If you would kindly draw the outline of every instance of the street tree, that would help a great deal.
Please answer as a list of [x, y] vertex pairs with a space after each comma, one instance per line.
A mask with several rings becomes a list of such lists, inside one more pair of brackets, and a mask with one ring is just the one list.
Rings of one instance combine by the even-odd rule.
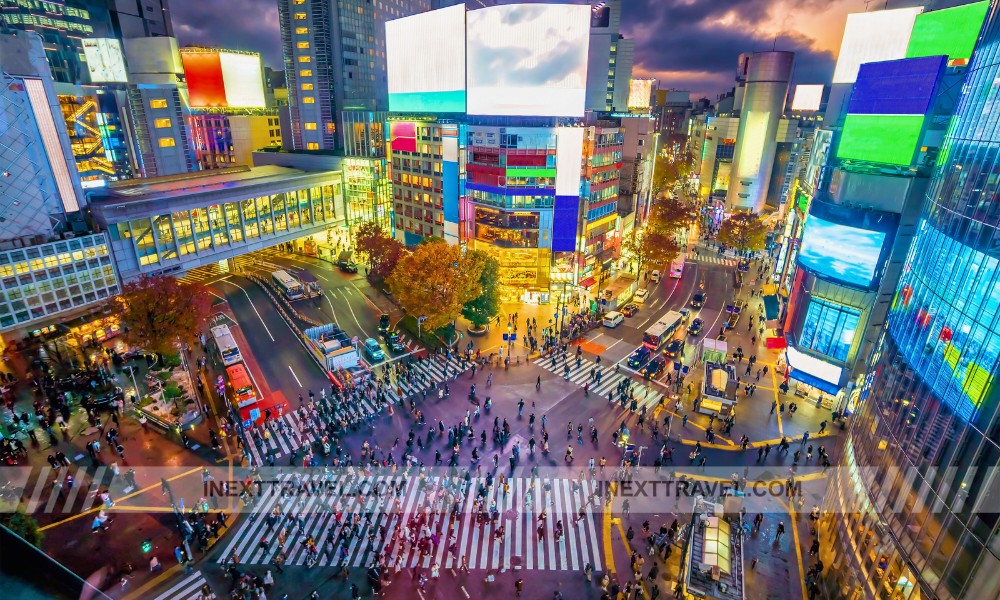
[[656, 199], [653, 202], [647, 227], [651, 227], [655, 230], [671, 237], [689, 225], [691, 220], [690, 208], [681, 200], [664, 196]]
[[635, 231], [623, 241], [622, 249], [627, 258], [634, 264], [637, 278], [641, 278], [645, 270], [662, 270], [678, 256], [680, 250], [679, 246], [672, 235], [667, 235], [654, 229], [641, 229]]
[[499, 261], [489, 254], [481, 250], [474, 250], [469, 252], [466, 258], [476, 269], [481, 267], [482, 271], [479, 279], [480, 295], [465, 303], [461, 314], [471, 322], [476, 329], [481, 329], [499, 313], [500, 307], [499, 283], [500, 267]]
[[391, 274], [399, 261], [406, 252], [405, 248], [399, 241], [394, 239], [376, 221], [366, 221], [357, 228], [354, 241], [356, 250], [360, 253], [369, 266], [366, 275], [370, 281], [381, 281]]
[[0, 514], [0, 526], [5, 527], [18, 536], [36, 547], [40, 547], [44, 533], [39, 529], [39, 524], [35, 518], [25, 513], [22, 507], [11, 512]]
[[183, 284], [169, 274], [142, 277], [125, 285], [123, 291], [112, 304], [112, 309], [123, 324], [124, 339], [131, 345], [162, 355], [174, 352], [175, 342], [195, 343], [210, 312], [212, 300], [206, 288], [195, 284]]
[[441, 241], [419, 244], [414, 251], [403, 256], [387, 281], [389, 288], [396, 300], [407, 313], [414, 317], [425, 316], [424, 329], [437, 330], [451, 323], [461, 315], [464, 305], [481, 294], [480, 281], [484, 264], [463, 256], [460, 247]]
[[658, 155], [655, 161], [654, 169], [652, 177], [651, 186], [654, 197], [658, 197], [662, 195], [679, 180], [688, 176], [690, 169], [690, 164], [686, 157], [679, 157]]
[[741, 211], [735, 213], [721, 224], [717, 238], [719, 242], [734, 248], [739, 252], [756, 251], [762, 250], [765, 246], [768, 231], [766, 226], [757, 215], [747, 211]]

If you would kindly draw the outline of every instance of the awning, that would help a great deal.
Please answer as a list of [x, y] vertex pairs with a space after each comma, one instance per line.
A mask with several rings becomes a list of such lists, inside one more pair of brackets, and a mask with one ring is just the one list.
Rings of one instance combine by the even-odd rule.
[[596, 283], [596, 279], [592, 277], [589, 277], [584, 279], [579, 282], [579, 286], [586, 288], [590, 287], [591, 286], [595, 283]]
[[778, 299], [775, 295], [768, 295], [763, 297], [764, 311], [766, 320], [774, 320], [778, 318], [780, 307]]
[[807, 384], [831, 395], [836, 395], [840, 390], [839, 386], [832, 384], [814, 376], [808, 374], [802, 371], [793, 368], [792, 371], [791, 378]]

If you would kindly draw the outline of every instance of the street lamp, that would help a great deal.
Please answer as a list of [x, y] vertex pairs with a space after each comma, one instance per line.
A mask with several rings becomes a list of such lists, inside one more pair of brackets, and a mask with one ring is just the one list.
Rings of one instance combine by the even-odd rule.
[[417, 316], [418, 332], [418, 339], [422, 339], [422, 323], [429, 317], [425, 316], [419, 316], [418, 318]]

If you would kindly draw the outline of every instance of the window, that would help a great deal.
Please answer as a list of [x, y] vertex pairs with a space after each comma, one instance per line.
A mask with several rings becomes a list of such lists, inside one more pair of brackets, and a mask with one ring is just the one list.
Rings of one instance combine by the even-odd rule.
[[173, 137], [168, 137], [166, 138], [162, 138], [158, 140], [158, 145], [162, 148], [171, 147], [175, 147], [175, 141]]
[[307, 55], [302, 56], [298, 57], [298, 62], [303, 63], [311, 63], [311, 56]]
[[167, 108], [167, 103], [166, 99], [151, 99], [150, 102], [150, 108], [155, 109]]
[[310, 96], [304, 96], [302, 100], [304, 104], [313, 104], [316, 102], [315, 101], [314, 97]]
[[297, 5], [301, 5], [305, 3], [305, 0], [294, 0], [294, 4]]
[[307, 150], [318, 150], [319, 148], [319, 144], [314, 142], [308, 142], [307, 145]]
[[299, 12], [294, 14], [294, 19], [297, 20], [306, 20], [307, 18], [307, 13], [303, 12]]
[[295, 34], [302, 35], [310, 33], [308, 27], [298, 27], [295, 30]]
[[167, 118], [159, 118], [154, 120], [154, 124], [155, 128], [167, 128], [171, 127], [171, 119]]
[[299, 76], [302, 77], [311, 77], [313, 73], [312, 73], [311, 69], [303, 69], [299, 71]]
[[304, 91], [312, 91], [314, 88], [314, 84], [310, 83], [305, 83], [301, 85], [301, 89]]
[[304, 129], [307, 130], [313, 131], [317, 129], [317, 124], [314, 122], [308, 122], [304, 123]]
[[840, 361], [846, 361], [851, 347], [861, 314], [860, 310], [819, 299], [813, 298], [810, 302], [802, 329], [799, 345]]
[[311, 44], [307, 41], [299, 41], [301, 42], [297, 42], [297, 48], [300, 49], [309, 49]]

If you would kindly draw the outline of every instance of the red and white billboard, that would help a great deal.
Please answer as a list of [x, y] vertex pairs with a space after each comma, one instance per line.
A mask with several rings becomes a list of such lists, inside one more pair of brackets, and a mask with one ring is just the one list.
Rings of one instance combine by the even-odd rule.
[[188, 87], [190, 105], [195, 108], [261, 108], [266, 106], [263, 78], [260, 57], [257, 53], [242, 53], [212, 49], [186, 48], [180, 51]]

